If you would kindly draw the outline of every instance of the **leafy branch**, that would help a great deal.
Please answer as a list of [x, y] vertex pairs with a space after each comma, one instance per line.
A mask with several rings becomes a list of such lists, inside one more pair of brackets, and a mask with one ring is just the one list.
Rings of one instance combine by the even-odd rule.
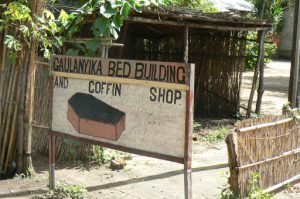
[[[64, 39], [72, 38], [75, 33], [77, 33], [80, 27], [85, 21], [89, 17], [94, 13], [98, 13], [97, 17], [91, 28], [93, 35], [97, 38], [104, 38], [117, 39], [125, 18], [128, 17], [129, 13], [133, 10], [140, 13], [144, 7], [163, 5], [163, 0], [113, 0], [109, 1], [103, 0], [89, 0], [81, 7], [74, 12], [68, 14], [65, 10], [61, 10], [58, 18], [56, 19], [50, 10], [44, 9], [41, 16], [33, 15], [28, 5], [30, 2], [26, 0], [17, 0], [4, 4], [0, 4], [0, 34], [5, 28], [10, 30], [5, 38], [5, 43], [8, 48], [10, 53], [14, 55], [13, 58], [16, 58], [17, 54], [21, 49], [23, 44], [28, 45], [33, 40], [39, 41], [39, 48], [43, 53], [45, 58], [50, 58], [51, 54], [61, 47]], [[85, 46], [91, 48], [91, 50], [96, 51], [95, 45], [88, 43]], [[17, 32], [17, 34], [11, 34]]]

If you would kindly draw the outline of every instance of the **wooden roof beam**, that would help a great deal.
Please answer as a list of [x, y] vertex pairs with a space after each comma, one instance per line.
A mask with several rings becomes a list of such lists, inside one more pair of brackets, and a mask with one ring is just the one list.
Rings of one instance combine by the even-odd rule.
[[161, 20], [153, 19], [138, 17], [129, 17], [125, 19], [125, 21], [135, 23], [144, 23], [160, 25], [178, 26], [183, 27], [187, 26], [190, 28], [194, 28], [211, 29], [221, 31], [256, 31], [267, 30], [271, 27], [241, 27], [243, 26], [238, 27], [234, 26], [216, 25], [202, 24], [186, 22], [182, 21], [182, 22], [166, 20]]

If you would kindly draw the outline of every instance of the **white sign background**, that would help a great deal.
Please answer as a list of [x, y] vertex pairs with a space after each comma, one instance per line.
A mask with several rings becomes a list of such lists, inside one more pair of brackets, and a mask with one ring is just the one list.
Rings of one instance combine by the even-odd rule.
[[89, 84], [90, 80], [85, 80], [68, 78], [68, 88], [53, 87], [53, 93], [52, 116], [52, 131], [55, 131], [83, 138], [99, 141], [129, 148], [167, 155], [184, 159], [186, 114], [186, 92], [181, 90], [181, 99], [175, 104], [164, 103], [156, 101], [154, 102], [150, 100], [150, 87], [141, 85], [122, 84], [121, 92], [121, 96], [112, 96], [112, 93], [92, 94], [93, 96], [118, 109], [126, 113], [126, 121], [125, 130], [117, 141], [113, 141], [86, 135], [78, 133], [67, 119], [68, 101], [74, 94], [78, 92], [90, 94], [89, 91]]

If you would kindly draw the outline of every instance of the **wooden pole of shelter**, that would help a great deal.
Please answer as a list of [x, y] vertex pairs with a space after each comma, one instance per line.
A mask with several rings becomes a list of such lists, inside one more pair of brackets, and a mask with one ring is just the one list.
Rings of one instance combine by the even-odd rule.
[[185, 26], [184, 31], [184, 48], [183, 61], [186, 63], [188, 63], [189, 49], [189, 27], [187, 26]]
[[264, 92], [264, 71], [265, 67], [264, 58], [265, 57], [264, 54], [265, 51], [264, 44], [265, 39], [266, 31], [261, 31], [260, 40], [259, 49], [260, 47], [259, 51], [263, 52], [262, 53], [260, 57], [259, 68], [259, 86], [257, 92], [257, 97], [256, 108], [255, 113], [258, 114], [260, 113], [262, 101], [262, 97]]
[[[129, 25], [127, 22], [124, 26], [124, 30], [122, 36], [121, 43], [124, 44], [125, 42], [126, 37], [128, 30]], [[121, 59], [123, 56], [123, 49], [125, 48], [121, 48], [119, 49], [119, 53], [118, 57]]]
[[295, 0], [294, 22], [293, 37], [292, 56], [290, 73], [289, 88], [289, 92], [288, 99], [291, 104], [291, 107], [294, 108], [297, 106], [298, 87], [299, 71], [299, 65], [300, 51], [299, 47], [300, 37], [300, 4], [299, 0]]
[[258, 52], [257, 64], [256, 65], [253, 78], [252, 87], [250, 94], [246, 116], [246, 117], [250, 117], [251, 115], [252, 105], [255, 92], [257, 86], [258, 72], [259, 72], [258, 69], [260, 67], [263, 57], [264, 51], [263, 47], [264, 43], [263, 31], [259, 31], [258, 34], [259, 47]]

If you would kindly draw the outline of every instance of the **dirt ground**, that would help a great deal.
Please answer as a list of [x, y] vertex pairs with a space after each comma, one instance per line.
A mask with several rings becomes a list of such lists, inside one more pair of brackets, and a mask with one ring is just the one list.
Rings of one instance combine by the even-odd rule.
[[[57, 183], [64, 182], [86, 186], [91, 198], [112, 199], [158, 199], [162, 198], [167, 199], [183, 198], [184, 191], [183, 186], [183, 182], [182, 165], [160, 160], [134, 155], [131, 160], [127, 161], [127, 164], [123, 170], [117, 171], [113, 171], [106, 167], [93, 167], [88, 169], [76, 166], [73, 162], [58, 162], [56, 169], [56, 177]], [[193, 198], [198, 199], [209, 199], [220, 198], [221, 188], [228, 182], [224, 174], [228, 171], [227, 164], [227, 150], [224, 142], [212, 145], [201, 142], [195, 142], [193, 146]], [[39, 157], [34, 159], [34, 164], [37, 174], [35, 177], [22, 179], [18, 176], [13, 179], [0, 181], [0, 198], [32, 198], [33, 196], [45, 194], [48, 190], [48, 161], [47, 157]], [[266, 90], [263, 99], [262, 114], [280, 114], [282, 106], [287, 100], [287, 94], [290, 62], [275, 61], [270, 64], [266, 70], [265, 88]], [[244, 75], [244, 81], [242, 91], [242, 103], [245, 107], [249, 94], [251, 83], [253, 73], [247, 71]], [[276, 195], [276, 198], [300, 198], [295, 194], [285, 192]], [[254, 103], [253, 109], [256, 107]]]
[[[88, 190], [91, 198], [112, 199], [118, 198], [127, 199], [144, 199], [163, 198], [167, 199], [182, 198], [184, 193], [183, 186], [183, 176], [182, 172], [183, 166], [178, 164], [160, 160], [134, 155], [133, 158], [127, 162], [125, 169], [118, 171], [113, 171], [106, 167], [93, 167], [89, 169], [80, 167], [76, 167], [74, 163], [70, 162], [58, 162], [56, 170], [56, 180], [78, 185], [84, 185]], [[222, 142], [220, 145], [216, 145], [212, 148], [195, 144], [193, 159], [193, 191], [195, 198], [199, 199], [206, 198], [218, 198], [221, 190], [218, 187], [226, 183], [226, 178], [221, 175], [227, 170], [226, 166], [227, 164], [226, 159], [227, 153], [225, 145]], [[47, 182], [48, 184], [48, 159], [45, 157], [40, 157], [35, 159], [34, 163], [37, 174], [35, 177], [24, 179], [16, 178], [12, 180], [8, 180], [0, 181], [0, 198], [30, 198], [36, 195], [42, 195], [48, 191]], [[213, 166], [214, 169], [208, 169], [207, 166]]]

